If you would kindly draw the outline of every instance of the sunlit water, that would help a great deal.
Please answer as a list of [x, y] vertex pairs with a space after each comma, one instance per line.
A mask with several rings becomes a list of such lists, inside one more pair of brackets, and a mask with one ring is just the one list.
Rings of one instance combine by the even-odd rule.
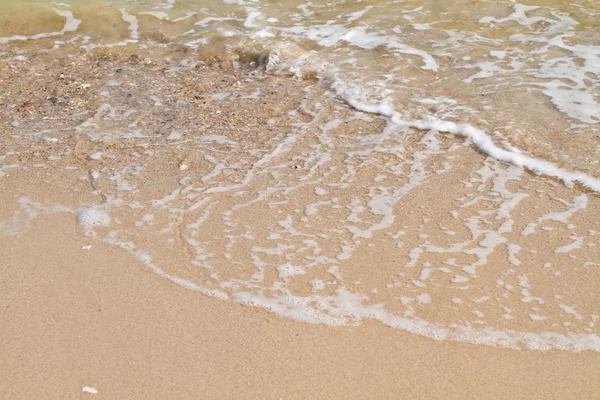
[[[117, 245], [158, 274], [185, 287], [303, 321], [339, 325], [375, 319], [390, 326], [433, 338], [530, 349], [600, 350], [597, 321], [600, 310], [600, 157], [600, 7], [593, 1], [540, 1], [527, 4], [505, 1], [380, 1], [298, 2], [170, 0], [166, 2], [7, 2], [1, 6], [0, 60], [7, 72], [3, 107], [19, 108], [19, 113], [5, 112], [2, 122], [7, 150], [0, 149], [0, 181], [33, 168], [68, 171], [90, 184], [95, 201], [79, 204], [15, 196], [15, 213], [0, 224], [4, 234], [19, 235], [31, 217], [43, 212], [72, 212], [88, 236]], [[51, 104], [71, 101], [70, 108], [44, 118], [27, 115], [28, 102], [10, 102], [22, 90], [8, 84], [8, 76], [46, 76], [35, 60], [66, 57], [72, 70], [88, 71], [87, 61], [135, 51], [143, 56], [117, 71], [87, 73], [85, 81], [70, 82], [74, 92], [87, 94], [85, 107], [60, 94], [48, 94]], [[238, 54], [229, 61], [234, 72], [250, 61], [254, 69], [218, 84], [198, 88], [186, 80], [208, 61], [226, 58], [225, 54]], [[19, 148], [34, 141], [44, 156], [44, 163], [17, 159]], [[75, 154], [78, 146], [88, 151], [79, 162], [60, 162], [61, 156]], [[167, 157], [175, 172], [159, 173]], [[209, 116], [232, 123], [213, 127]], [[133, 106], [123, 93], [140, 98]], [[66, 142], [68, 150], [50, 146]], [[245, 106], [251, 114], [239, 117]], [[256, 124], [251, 115], [264, 117]]]

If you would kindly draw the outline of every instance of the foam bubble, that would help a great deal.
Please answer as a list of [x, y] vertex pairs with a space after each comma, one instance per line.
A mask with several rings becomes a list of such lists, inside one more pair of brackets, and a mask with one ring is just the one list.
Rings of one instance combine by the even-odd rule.
[[91, 230], [95, 227], [106, 227], [110, 225], [111, 219], [108, 213], [101, 206], [95, 205], [79, 209], [77, 216], [77, 221], [80, 226], [87, 230]]

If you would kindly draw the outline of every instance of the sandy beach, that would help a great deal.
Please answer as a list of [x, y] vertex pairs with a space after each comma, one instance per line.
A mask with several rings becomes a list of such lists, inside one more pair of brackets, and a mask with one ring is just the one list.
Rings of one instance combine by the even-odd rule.
[[201, 0], [62, 2], [32, 1], [18, 5], [0, 4], [6, 22], [0, 29], [0, 374], [0, 399], [575, 399], [600, 399], [600, 161], [599, 109], [595, 7], [561, 1], [541, 7], [510, 2], [474, 3], [466, 13], [463, 0], [453, 0], [440, 9], [436, 2], [373, 0], [332, 5], [255, 2], [206, 2]]
[[[453, 342], [439, 342], [368, 321], [354, 327], [333, 327], [292, 321], [262, 310], [201, 295], [158, 276], [122, 249], [90, 237], [77, 221], [77, 205], [97, 201], [102, 181], [85, 178], [87, 168], [97, 168], [102, 161], [84, 155], [99, 151], [116, 151], [124, 161], [131, 145], [118, 146], [67, 134], [52, 151], [61, 154], [56, 166], [6, 170], [2, 182], [1, 214], [5, 234], [0, 238], [1, 292], [2, 377], [1, 398], [80, 398], [335, 399], [435, 399], [595, 399], [600, 391], [600, 356], [595, 352], [583, 352], [511, 350]], [[188, 170], [181, 170], [182, 163], [195, 164], [187, 159], [155, 154], [147, 168], [154, 177], [136, 198], [164, 192]], [[48, 158], [47, 147], [37, 148], [35, 138], [30, 147], [11, 147], [23, 163], [35, 164], [35, 158]], [[305, 85], [285, 78], [246, 81], [250, 85]], [[226, 77], [228, 86], [237, 81], [219, 68], [205, 67], [206, 75]], [[168, 263], [179, 263], [176, 252], [162, 256]], [[262, 118], [263, 112], [254, 107], [253, 118]], [[211, 124], [224, 123], [217, 113]], [[67, 166], [79, 165], [84, 168], [72, 169]], [[277, 124], [268, 134], [276, 134]]]
[[[263, 399], [595, 399], [600, 391], [599, 372], [600, 358], [595, 352], [572, 353], [560, 351], [536, 352], [507, 350], [449, 342], [437, 342], [373, 323], [366, 323], [358, 327], [328, 327], [296, 322], [258, 310], [202, 296], [165, 281], [133, 261], [121, 251], [103, 243], [94, 243], [88, 251], [80, 248], [89, 242], [80, 232], [71, 215], [39, 217], [27, 233], [17, 238], [2, 238], [0, 257], [3, 280], [1, 293], [1, 371], [0, 396], [5, 399], [106, 398], [146, 399], [150, 398]], [[85, 385], [97, 389], [97, 394], [82, 393]]]

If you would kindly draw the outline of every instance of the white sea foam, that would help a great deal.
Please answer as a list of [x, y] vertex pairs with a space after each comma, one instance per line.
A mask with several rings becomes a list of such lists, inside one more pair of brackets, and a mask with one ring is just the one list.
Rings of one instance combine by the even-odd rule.
[[564, 224], [568, 223], [569, 218], [576, 212], [580, 210], [585, 209], [588, 203], [588, 197], [584, 193], [573, 198], [573, 201], [570, 203], [557, 199], [570, 208], [566, 210], [561, 212], [552, 212], [547, 214], [540, 217], [534, 221], [529, 223], [522, 232], [522, 235], [529, 235], [535, 232], [535, 230], [539, 224], [545, 221], [551, 221], [560, 222]]
[[137, 41], [139, 38], [139, 23], [137, 18], [135, 15], [129, 14], [125, 8], [121, 8], [120, 10], [123, 20], [129, 24], [130, 37], [132, 41]]
[[77, 30], [82, 21], [78, 19], [74, 18], [73, 13], [68, 10], [61, 10], [53, 7], [54, 12], [60, 16], [66, 18], [65, 24], [61, 30], [57, 32], [43, 33], [28, 36], [24, 35], [16, 35], [8, 37], [0, 37], [0, 44], [9, 43], [7, 42], [14, 41], [37, 40], [45, 38], [61, 36], [68, 32], [73, 32]]
[[559, 178], [567, 184], [576, 182], [593, 191], [600, 193], [600, 180], [583, 173], [569, 171], [559, 167], [547, 161], [534, 158], [519, 152], [505, 150], [497, 146], [484, 131], [468, 124], [459, 124], [449, 121], [440, 120], [433, 117], [421, 120], [406, 120], [388, 104], [367, 104], [356, 100], [348, 95], [344, 90], [344, 85], [337, 82], [332, 86], [337, 89], [341, 98], [354, 108], [365, 112], [378, 114], [390, 119], [395, 124], [423, 130], [434, 130], [468, 138], [477, 148], [495, 159], [528, 169], [538, 174]]
[[77, 214], [77, 220], [79, 225], [83, 228], [87, 230], [92, 230], [96, 227], [106, 227], [110, 225], [111, 221], [110, 215], [108, 213], [103, 207], [96, 205], [91, 205], [91, 206], [80, 208]]

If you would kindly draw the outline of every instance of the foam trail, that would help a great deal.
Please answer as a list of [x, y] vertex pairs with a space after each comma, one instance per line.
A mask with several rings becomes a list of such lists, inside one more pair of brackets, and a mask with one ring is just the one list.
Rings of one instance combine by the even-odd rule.
[[[462, 325], [453, 329], [449, 329], [434, 323], [418, 318], [407, 318], [394, 315], [383, 309], [380, 304], [365, 305], [361, 300], [361, 296], [340, 289], [335, 296], [326, 298], [316, 295], [305, 297], [294, 296], [288, 292], [282, 296], [274, 298], [267, 298], [246, 292], [238, 292], [233, 296], [233, 300], [238, 303], [268, 310], [282, 316], [297, 320], [302, 322], [319, 323], [332, 326], [354, 325], [364, 320], [377, 320], [386, 325], [438, 341], [447, 339], [453, 341], [480, 344], [496, 347], [519, 349], [523, 346], [529, 350], [546, 351], [551, 349], [566, 350], [577, 352], [585, 350], [600, 352], [600, 337], [593, 334], [581, 334], [569, 333], [565, 335], [549, 332], [542, 332], [538, 333], [496, 329], [492, 327], [478, 328]], [[317, 309], [311, 308], [308, 304], [314, 302], [319, 305]]]
[[131, 40], [135, 41], [139, 40], [139, 26], [138, 22], [137, 17], [128, 13], [127, 12], [123, 7], [120, 11], [121, 11], [122, 17], [125, 22], [129, 23], [129, 28]]
[[82, 21], [75, 18], [74, 17], [71, 11], [52, 8], [60, 16], [66, 18], [65, 24], [61, 30], [57, 32], [41, 33], [29, 36], [21, 35], [16, 35], [8, 37], [0, 37], [0, 44], [4, 44], [13, 41], [17, 41], [36, 40], [44, 38], [51, 37], [61, 36], [68, 32], [72, 32], [76, 31]]
[[436, 130], [440, 132], [445, 132], [470, 139], [476, 147], [491, 157], [532, 171], [537, 174], [541, 174], [558, 178], [568, 184], [576, 182], [595, 192], [600, 193], [600, 180], [584, 173], [572, 172], [546, 161], [538, 159], [513, 151], [504, 150], [495, 145], [489, 136], [482, 130], [467, 124], [459, 124], [449, 121], [440, 120], [433, 117], [427, 120], [402, 120], [400, 113], [396, 112], [389, 104], [383, 103], [375, 105], [369, 104], [356, 100], [346, 93], [338, 89], [340, 85], [334, 84], [333, 86], [344, 101], [357, 110], [369, 113], [380, 114], [396, 124], [422, 130]]

